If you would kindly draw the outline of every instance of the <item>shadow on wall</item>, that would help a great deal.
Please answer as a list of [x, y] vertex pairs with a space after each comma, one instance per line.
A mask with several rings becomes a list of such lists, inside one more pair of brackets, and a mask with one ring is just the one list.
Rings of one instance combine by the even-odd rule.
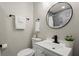
[[4, 12], [3, 7], [2, 9], [0, 5], [0, 44], [5, 43], [7, 39], [6, 38], [6, 16], [7, 18], [5, 11]]
[[[7, 17], [5, 12], [1, 6], [0, 7], [0, 44], [7, 43], [7, 42], [6, 39], [7, 41], [6, 29], [6, 17]], [[4, 50], [4, 49], [3, 48], [3, 50]], [[2, 51], [2, 53], [3, 53], [3, 52]]]
[[[8, 46], [5, 50], [1, 51], [2, 52], [2, 56], [16, 56], [19, 51], [26, 48], [30, 48], [32, 46], [31, 43], [31, 39], [33, 35], [32, 35], [34, 31], [33, 30], [33, 3], [22, 3], [14, 2], [16, 3], [11, 2], [13, 3], [0, 3], [0, 44], [3, 43], [7, 43], [7, 47]], [[27, 21], [26, 28], [23, 30], [16, 30], [15, 28], [14, 19], [11, 18], [13, 17], [9, 17], [9, 14], [13, 14], [19, 16], [29, 17], [30, 19], [28, 23]], [[30, 8], [25, 8], [25, 7], [29, 7]]]

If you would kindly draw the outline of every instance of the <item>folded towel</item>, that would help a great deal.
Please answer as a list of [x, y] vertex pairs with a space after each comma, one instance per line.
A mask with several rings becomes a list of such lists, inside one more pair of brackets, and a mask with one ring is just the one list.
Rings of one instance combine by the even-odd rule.
[[26, 25], [25, 27], [26, 23], [26, 18], [25, 17], [15, 16], [15, 28], [18, 29], [25, 29]]

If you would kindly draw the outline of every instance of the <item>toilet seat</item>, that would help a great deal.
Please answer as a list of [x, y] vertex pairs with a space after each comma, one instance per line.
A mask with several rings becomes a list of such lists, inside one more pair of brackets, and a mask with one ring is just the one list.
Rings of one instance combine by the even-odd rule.
[[33, 56], [35, 52], [34, 51], [33, 49], [29, 48], [25, 49], [24, 49], [20, 51], [17, 55], [20, 56]]

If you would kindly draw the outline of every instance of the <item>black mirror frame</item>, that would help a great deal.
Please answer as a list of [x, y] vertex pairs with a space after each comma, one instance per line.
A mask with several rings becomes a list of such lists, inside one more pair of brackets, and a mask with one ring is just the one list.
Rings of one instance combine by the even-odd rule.
[[[73, 15], [73, 9], [71, 5], [67, 2], [57, 2], [60, 3], [65, 3], [69, 5], [72, 11], [71, 10], [72, 13], [70, 18], [68, 22], [62, 26], [57, 28], [56, 28], [49, 26], [47, 19], [47, 15], [48, 13], [47, 11], [46, 18], [46, 23], [48, 26], [49, 27], [53, 29], [59, 29], [65, 27], [70, 21]], [[50, 8], [56, 5], [57, 3], [52, 6]], [[49, 8], [48, 12], [50, 10]]]

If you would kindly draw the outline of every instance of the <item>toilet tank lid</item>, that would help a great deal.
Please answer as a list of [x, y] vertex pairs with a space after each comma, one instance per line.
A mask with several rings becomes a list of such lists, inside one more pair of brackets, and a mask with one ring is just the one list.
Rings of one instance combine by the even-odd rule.
[[30, 48], [25, 49], [21, 50], [18, 54], [18, 56], [27, 56], [33, 54], [34, 54], [34, 50]]
[[42, 41], [41, 40], [43, 39], [39, 38], [32, 38], [32, 40]]

